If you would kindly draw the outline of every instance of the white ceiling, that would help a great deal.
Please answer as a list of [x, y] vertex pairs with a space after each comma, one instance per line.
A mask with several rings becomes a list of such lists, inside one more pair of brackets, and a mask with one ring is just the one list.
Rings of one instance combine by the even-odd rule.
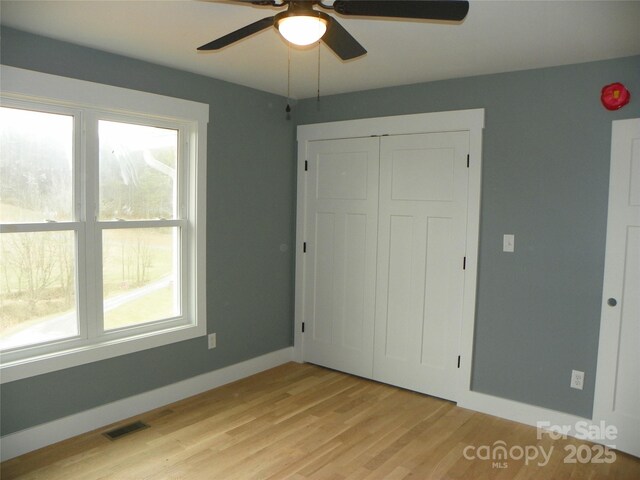
[[[323, 45], [321, 49], [321, 91], [323, 95], [452, 78], [583, 62], [640, 54], [640, 1], [471, 0], [469, 14], [462, 24], [336, 17], [369, 52], [366, 56], [344, 63]], [[204, 53], [196, 52], [196, 47], [279, 10], [226, 1], [61, 1], [1, 0], [0, 19], [3, 25], [248, 86], [281, 95], [287, 95], [287, 46], [275, 30], [267, 30], [217, 52]], [[316, 47], [291, 50], [291, 97], [306, 98], [316, 95], [318, 51]]]

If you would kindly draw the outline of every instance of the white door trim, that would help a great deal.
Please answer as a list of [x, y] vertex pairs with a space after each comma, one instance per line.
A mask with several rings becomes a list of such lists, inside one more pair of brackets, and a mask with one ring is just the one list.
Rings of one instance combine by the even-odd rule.
[[303, 245], [305, 241], [306, 184], [305, 163], [307, 159], [307, 145], [309, 141], [374, 136], [410, 134], [455, 131], [469, 131], [470, 155], [467, 225], [466, 266], [460, 351], [461, 363], [458, 379], [458, 398], [463, 399], [467, 393], [471, 392], [471, 361], [473, 352], [479, 236], [482, 158], [482, 131], [484, 127], [484, 109], [464, 110], [373, 118], [325, 123], [298, 126], [297, 203], [296, 244], [295, 320], [294, 333], [294, 361], [303, 362], [303, 349], [302, 320], [304, 316], [304, 259]]

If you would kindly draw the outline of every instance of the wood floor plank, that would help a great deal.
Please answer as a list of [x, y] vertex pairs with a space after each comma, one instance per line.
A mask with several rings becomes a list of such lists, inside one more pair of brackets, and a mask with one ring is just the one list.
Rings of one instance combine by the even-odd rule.
[[[640, 480], [640, 459], [617, 452], [614, 464], [565, 463], [566, 449], [591, 444], [571, 438], [554, 440], [545, 435], [539, 439], [535, 428], [460, 408], [450, 402], [307, 364], [290, 363], [118, 423], [59, 443], [5, 462], [0, 467], [1, 479], [92, 480], [281, 480], [320, 480], [488, 479], [493, 480], [584, 479]], [[467, 447], [495, 446], [498, 443], [553, 451], [545, 466], [519, 459], [508, 459], [502, 466], [483, 459], [470, 460], [464, 455]], [[113, 441], [106, 439], [101, 433], [132, 421], [143, 420], [149, 428]]]

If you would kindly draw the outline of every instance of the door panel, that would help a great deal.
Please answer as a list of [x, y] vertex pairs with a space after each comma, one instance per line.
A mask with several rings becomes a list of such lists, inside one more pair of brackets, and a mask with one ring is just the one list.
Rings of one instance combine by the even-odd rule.
[[[452, 148], [434, 148], [426, 155], [424, 149], [409, 149], [405, 150], [399, 149], [394, 151], [391, 166], [392, 183], [391, 196], [393, 200], [427, 201], [432, 200], [451, 201], [454, 191], [454, 164], [451, 160], [455, 153]], [[397, 140], [410, 137], [399, 137]]]
[[463, 263], [466, 240], [466, 215], [468, 182], [467, 157], [469, 146], [468, 131], [385, 137], [381, 138], [378, 255], [374, 359], [374, 379], [448, 399], [455, 398], [457, 359], [461, 325], [464, 278]]
[[624, 260], [623, 275], [624, 281], [622, 298], [625, 303], [621, 313], [619, 346], [618, 351], [618, 370], [616, 378], [616, 393], [614, 399], [614, 411], [619, 412], [626, 417], [635, 419], [640, 431], [640, 320], [640, 249], [640, 225], [628, 228], [625, 242], [626, 256]]
[[[317, 199], [339, 199], [348, 200], [353, 199], [366, 200], [369, 195], [367, 181], [368, 172], [369, 152], [326, 152], [319, 155], [321, 160], [317, 164]], [[316, 149], [319, 144], [315, 144]]]
[[640, 457], [640, 350], [638, 346], [640, 339], [640, 119], [613, 121], [611, 164], [604, 285], [594, 409], [594, 420], [603, 421], [618, 428], [617, 438], [606, 441], [621, 450]]
[[387, 304], [385, 334], [385, 356], [401, 361], [406, 361], [408, 352], [406, 348], [409, 342], [409, 335], [413, 329], [411, 323], [415, 315], [415, 305], [411, 303], [412, 295], [411, 289], [415, 282], [415, 271], [412, 267], [416, 263], [412, 255], [416, 252], [413, 247], [414, 239], [414, 218], [407, 216], [390, 216], [388, 259], [388, 273]]
[[313, 363], [370, 378], [372, 374], [374, 308], [375, 304], [376, 252], [379, 156], [379, 142], [377, 138], [352, 139], [309, 142], [306, 205], [306, 227], [307, 251], [305, 259], [305, 313], [304, 360]]
[[335, 307], [334, 296], [334, 263], [335, 247], [334, 243], [335, 233], [335, 215], [331, 213], [317, 213], [316, 218], [316, 239], [314, 243], [316, 255], [315, 267], [315, 311], [315, 319], [310, 326], [315, 326], [311, 331], [314, 339], [321, 342], [330, 342], [332, 338], [333, 319]]
[[[345, 280], [344, 290], [345, 294], [344, 318], [349, 320], [342, 323], [343, 330], [341, 334], [345, 347], [361, 352], [363, 348], [363, 336], [366, 306], [365, 302], [370, 300], [365, 297], [365, 282], [363, 277], [367, 274], [366, 255], [366, 248], [362, 248], [362, 239], [367, 239], [367, 216], [362, 214], [347, 214], [346, 221], [344, 274]], [[370, 316], [366, 321], [371, 322]]]
[[[447, 359], [447, 353], [445, 349], [447, 336], [447, 321], [451, 312], [455, 312], [456, 305], [452, 304], [456, 299], [456, 295], [450, 295], [451, 289], [455, 288], [453, 270], [460, 268], [460, 264], [450, 264], [450, 259], [440, 253], [447, 251], [453, 238], [453, 220], [449, 218], [430, 217], [427, 222], [426, 261], [425, 276], [424, 311], [421, 352], [421, 363], [431, 368], [438, 369], [445, 369]], [[428, 329], [423, 328], [428, 325]]]

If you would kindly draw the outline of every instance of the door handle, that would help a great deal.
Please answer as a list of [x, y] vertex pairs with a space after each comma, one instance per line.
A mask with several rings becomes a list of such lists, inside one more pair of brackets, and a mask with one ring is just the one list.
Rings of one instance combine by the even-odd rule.
[[610, 298], [607, 300], [607, 304], [611, 307], [615, 307], [617, 304], [617, 300], [614, 298]]

